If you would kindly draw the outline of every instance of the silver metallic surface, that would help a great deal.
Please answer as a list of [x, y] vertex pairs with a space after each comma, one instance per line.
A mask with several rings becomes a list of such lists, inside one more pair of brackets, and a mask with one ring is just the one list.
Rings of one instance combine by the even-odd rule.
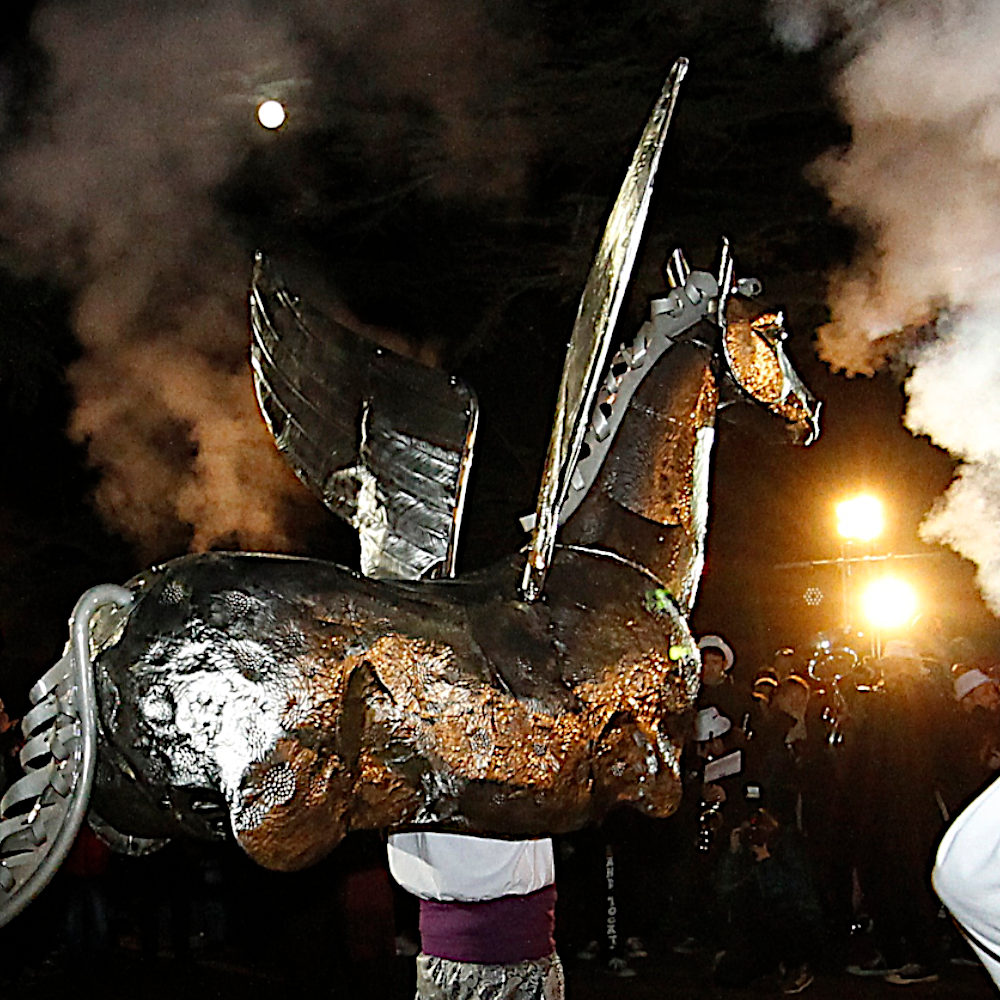
[[560, 512], [570, 488], [570, 479], [579, 456], [598, 385], [608, 357], [616, 323], [640, 242], [658, 164], [682, 81], [687, 71], [687, 59], [679, 59], [674, 65], [643, 132], [606, 227], [582, 295], [567, 354], [557, 399], [555, 420], [540, 487], [534, 526], [521, 586], [523, 597], [532, 602], [540, 596], [555, 544]]
[[448, 575], [454, 570], [455, 547], [478, 419], [478, 403], [472, 391], [458, 379], [370, 343], [337, 322], [308, 311], [305, 305], [274, 275], [262, 254], [256, 256], [250, 296], [251, 361], [258, 404], [277, 446], [301, 480], [333, 511], [357, 528], [361, 542], [363, 572], [368, 576], [413, 578]]
[[560, 959], [555, 954], [541, 959], [506, 965], [493, 965], [454, 961], [420, 953], [416, 961], [416, 1000], [565, 1000], [565, 979]]
[[[686, 621], [700, 573], [706, 523], [708, 467], [720, 378], [739, 377], [746, 394], [800, 430], [813, 427], [809, 406], [776, 387], [773, 322], [745, 322], [738, 373], [720, 370], [717, 327], [707, 339], [692, 326], [666, 345], [629, 397], [599, 476], [565, 529], [548, 574], [545, 602], [518, 599], [518, 556], [460, 580], [406, 582], [369, 579], [315, 560], [216, 553], [177, 559], [130, 582], [137, 603], [118, 639], [102, 647], [97, 663], [108, 767], [99, 780], [98, 811], [115, 828], [148, 839], [185, 831], [218, 836], [225, 820], [249, 855], [268, 868], [300, 868], [325, 855], [350, 829], [421, 826], [467, 833], [524, 836], [573, 830], [625, 802], [653, 817], [669, 815], [678, 804], [681, 725], [697, 689], [697, 656]], [[653, 315], [669, 315], [675, 292], [697, 306], [717, 291], [713, 277], [697, 272], [653, 309]], [[636, 360], [654, 338], [651, 334], [621, 355]], [[734, 297], [730, 311], [746, 308]]]
[[71, 620], [71, 640], [62, 659], [30, 690], [32, 706], [21, 722], [26, 741], [19, 757], [25, 774], [10, 787], [0, 801], [0, 927], [11, 920], [47, 885], [75, 841], [88, 806], [97, 760], [96, 703], [91, 660], [91, 619], [99, 607], [110, 604], [127, 609], [133, 600], [130, 591], [112, 584], [89, 589], [78, 601]]
[[[150, 841], [178, 834], [223, 837], [227, 825], [251, 858], [268, 867], [293, 870], [316, 862], [351, 829], [421, 826], [466, 833], [526, 836], [571, 830], [601, 817], [615, 804], [628, 804], [651, 816], [667, 816], [677, 807], [683, 724], [697, 690], [698, 657], [685, 618], [700, 569], [708, 456], [718, 392], [717, 346], [689, 329], [677, 338], [635, 390], [599, 478], [571, 520], [548, 573], [545, 602], [519, 600], [519, 556], [460, 580], [403, 582], [368, 579], [326, 562], [286, 557], [215, 553], [180, 558], [129, 581], [135, 602], [125, 621], [102, 609], [92, 618], [102, 745], [93, 805], [103, 821], [122, 835]], [[747, 394], [794, 426], [811, 427], [809, 408], [776, 390], [771, 320], [744, 328], [740, 372]], [[752, 340], [766, 336], [769, 344], [759, 351]], [[702, 293], [691, 281], [689, 300]]]
[[[650, 317], [630, 344], [622, 346], [612, 359], [595, 399], [578, 458], [570, 476], [568, 492], [559, 513], [558, 524], [563, 524], [570, 518], [589, 491], [602, 467], [620, 423], [637, 388], [665, 351], [675, 345], [681, 335], [701, 320], [711, 318], [725, 332], [730, 298], [743, 286], [753, 297], [761, 292], [760, 283], [755, 279], [737, 280], [729, 240], [723, 238], [717, 279], [704, 272], [692, 272], [682, 251], [675, 248], [668, 261], [666, 275], [671, 291], [650, 301]], [[778, 356], [785, 375], [786, 398], [792, 392], [809, 395], [792, 369], [779, 345]], [[729, 352], [723, 349], [729, 372], [738, 385], [741, 377], [733, 370]], [[522, 518], [522, 525], [527, 532], [535, 527], [536, 515]]]
[[667, 281], [671, 289], [681, 288], [685, 285], [690, 274], [690, 268], [683, 252], [680, 248], [676, 248], [669, 257], [665, 270]]
[[89, 810], [87, 817], [88, 825], [101, 841], [111, 848], [115, 853], [135, 857], [144, 857], [160, 850], [169, 842], [169, 838], [144, 838], [129, 834], [124, 834], [108, 824], [94, 811]]
[[[733, 262], [726, 244], [720, 271], [729, 288], [723, 316], [720, 312], [721, 291], [712, 277], [699, 271], [690, 274], [687, 284], [652, 302], [650, 319], [633, 343], [613, 359], [595, 409], [562, 525], [561, 543], [607, 547], [626, 560], [641, 564], [658, 579], [685, 616], [693, 606], [704, 561], [704, 543], [707, 527], [710, 462], [720, 388], [735, 385], [741, 396], [767, 408], [783, 420], [797, 442], [808, 443], [818, 431], [818, 406], [791, 368], [783, 350], [784, 331], [776, 314], [757, 315], [751, 303], [734, 293]], [[658, 315], [674, 310], [682, 318], [681, 301], [700, 308], [720, 326], [692, 326], [668, 340], [655, 336]], [[724, 338], [739, 350], [722, 351]]]

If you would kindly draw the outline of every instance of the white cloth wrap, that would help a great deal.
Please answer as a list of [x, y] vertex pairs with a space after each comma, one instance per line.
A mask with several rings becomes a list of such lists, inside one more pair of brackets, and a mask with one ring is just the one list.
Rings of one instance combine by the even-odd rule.
[[553, 848], [550, 838], [526, 840], [507, 840], [437, 832], [407, 832], [390, 835], [388, 839], [388, 860], [391, 875], [403, 889], [420, 898], [445, 902], [479, 902], [511, 895], [524, 895], [541, 889], [555, 882]]
[[995, 983], [1000, 987], [1000, 778], [993, 782], [959, 815], [946, 832], [938, 848], [932, 879], [935, 891], [963, 930], [971, 945]]

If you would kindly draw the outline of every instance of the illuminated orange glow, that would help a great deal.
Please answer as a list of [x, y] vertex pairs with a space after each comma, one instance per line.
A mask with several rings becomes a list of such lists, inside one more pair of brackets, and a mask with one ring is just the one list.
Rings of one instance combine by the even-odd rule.
[[877, 628], [888, 630], [902, 627], [912, 622], [918, 610], [918, 598], [915, 589], [906, 581], [896, 577], [886, 576], [872, 582], [865, 589], [862, 595], [862, 604], [865, 615], [871, 624]]
[[884, 525], [884, 517], [881, 501], [869, 494], [862, 494], [839, 502], [836, 508], [838, 534], [845, 539], [855, 541], [871, 541], [881, 535]]

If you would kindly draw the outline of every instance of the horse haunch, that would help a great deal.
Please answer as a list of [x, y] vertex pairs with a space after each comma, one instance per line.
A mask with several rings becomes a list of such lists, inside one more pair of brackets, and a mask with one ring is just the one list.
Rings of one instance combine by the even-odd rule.
[[[173, 823], [192, 832], [213, 800], [223, 805], [238, 842], [262, 865], [285, 869], [304, 867], [324, 855], [351, 829], [423, 825], [468, 832], [520, 835], [558, 832], [581, 826], [622, 802], [659, 817], [673, 812], [679, 799], [679, 733], [697, 686], [697, 656], [687, 626], [669, 599], [635, 569], [585, 554], [561, 551], [552, 571], [548, 602], [524, 603], [516, 599], [517, 559], [460, 582], [397, 584], [365, 579], [329, 563], [279, 557], [214, 554], [181, 558], [132, 583], [139, 596], [119, 636], [96, 659], [102, 724], [108, 746], [96, 793], [97, 811], [115, 827], [144, 836], [169, 834]], [[122, 772], [134, 775], [131, 805], [123, 811]]]

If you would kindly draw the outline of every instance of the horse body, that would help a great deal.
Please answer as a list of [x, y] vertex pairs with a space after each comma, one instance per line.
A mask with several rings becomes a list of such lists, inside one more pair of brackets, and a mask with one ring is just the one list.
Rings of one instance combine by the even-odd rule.
[[685, 622], [646, 575], [605, 557], [566, 550], [554, 563], [548, 601], [525, 604], [515, 590], [520, 561], [513, 558], [460, 582], [394, 584], [364, 578], [331, 564], [284, 557], [218, 553], [180, 558], [133, 582], [140, 594], [121, 635], [96, 661], [105, 749], [93, 801], [98, 815], [116, 829], [147, 837], [212, 832], [213, 805], [223, 806], [238, 841], [256, 861], [273, 868], [301, 868], [327, 853], [349, 829], [426, 825], [466, 832], [526, 835], [575, 829], [623, 801], [659, 817], [673, 812], [679, 798], [677, 721], [696, 693], [697, 655]]
[[[672, 813], [680, 800], [679, 758], [698, 685], [699, 659], [686, 620], [696, 595], [705, 544], [709, 460], [721, 390], [728, 383], [781, 418], [799, 441], [814, 437], [817, 406], [787, 364], [778, 316], [729, 320], [723, 324], [701, 320], [670, 332], [646, 330], [611, 360], [587, 435], [605, 448], [583, 476], [548, 566], [543, 598], [526, 601], [521, 554], [457, 580], [384, 580], [316, 560], [243, 553], [211, 553], [178, 558], [119, 587], [94, 588], [73, 613], [71, 651], [35, 686], [22, 761], [33, 769], [0, 802], [0, 889], [11, 901], [0, 919], [10, 919], [58, 864], [86, 802], [92, 823], [114, 847], [143, 853], [175, 835], [234, 837], [255, 862], [274, 869], [300, 869], [324, 857], [350, 830], [423, 828], [520, 837], [573, 830], [624, 803], [658, 818]], [[80, 731], [89, 735], [76, 765], [74, 713], [86, 709]], [[83, 792], [67, 797], [76, 774]], [[31, 873], [18, 881], [14, 864]]]
[[[707, 508], [708, 462], [721, 377], [711, 343], [693, 332], [670, 347], [631, 399], [601, 473], [564, 529], [565, 543], [555, 551], [543, 601], [525, 602], [518, 588], [519, 556], [458, 580], [408, 582], [369, 579], [333, 564], [285, 557], [219, 553], [182, 557], [129, 583], [137, 598], [126, 620], [96, 659], [105, 748], [96, 783], [95, 810], [112, 828], [150, 838], [185, 832], [218, 834], [225, 819], [244, 849], [260, 863], [273, 868], [301, 868], [327, 853], [349, 829], [424, 826], [463, 832], [521, 836], [574, 830], [623, 802], [654, 816], [668, 816], [680, 801], [679, 758], [686, 718], [697, 693], [699, 659], [686, 622], [700, 576]], [[793, 425], [812, 421], [808, 403], [789, 409], [787, 396], [773, 406]]]

